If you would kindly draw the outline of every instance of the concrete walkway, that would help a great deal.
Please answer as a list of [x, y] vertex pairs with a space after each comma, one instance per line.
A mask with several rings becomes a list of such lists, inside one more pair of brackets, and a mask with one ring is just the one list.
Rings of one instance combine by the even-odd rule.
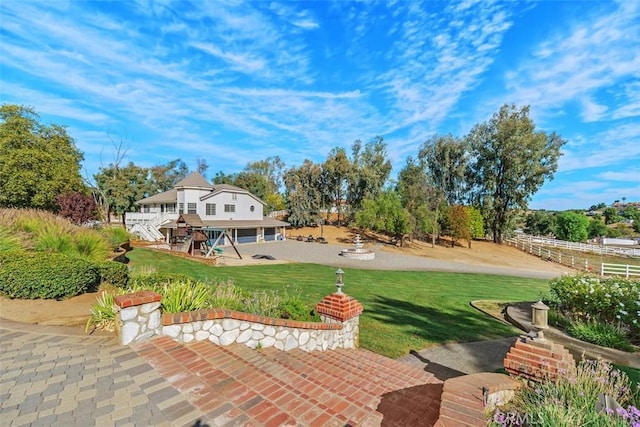
[[[424, 370], [433, 374], [437, 379], [444, 380], [467, 374], [486, 372], [493, 372], [503, 367], [504, 358], [518, 337], [512, 337], [495, 340], [448, 344], [432, 347], [418, 351], [414, 351], [398, 360], [414, 365], [422, 366]], [[613, 363], [640, 369], [640, 352], [631, 353], [609, 348], [605, 348], [578, 340], [569, 336], [560, 330], [551, 327], [544, 331], [545, 338], [562, 345], [572, 353], [576, 361], [580, 361], [583, 356], [592, 359], [601, 358]], [[507, 320], [526, 334], [533, 330], [531, 314], [531, 301], [508, 306], [506, 313]]]
[[455, 343], [436, 346], [413, 352], [397, 360], [417, 366], [422, 366], [424, 370], [431, 373], [440, 380], [444, 380], [464, 375], [485, 372], [494, 372], [503, 367], [503, 359], [517, 338], [516, 336], [502, 339], [462, 343]]

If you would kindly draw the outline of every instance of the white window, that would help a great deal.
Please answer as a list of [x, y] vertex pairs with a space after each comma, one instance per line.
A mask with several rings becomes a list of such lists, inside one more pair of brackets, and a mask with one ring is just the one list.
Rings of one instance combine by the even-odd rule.
[[233, 201], [237, 200], [237, 195], [236, 193], [232, 193], [232, 200], [235, 200]]
[[169, 213], [175, 213], [176, 209], [176, 208], [175, 204], [167, 204], [166, 207], [166, 212]]
[[231, 204], [225, 204], [224, 209], [225, 213], [235, 213], [235, 205]]
[[209, 216], [215, 216], [216, 214], [216, 204], [212, 204], [208, 203], [206, 205], [206, 215]]
[[144, 205], [143, 208], [143, 212], [146, 213], [150, 213], [150, 206], [148, 205]]
[[197, 207], [196, 203], [188, 203], [188, 214], [196, 214], [197, 212]]
[[184, 212], [184, 203], [179, 203], [179, 214], [183, 214]]

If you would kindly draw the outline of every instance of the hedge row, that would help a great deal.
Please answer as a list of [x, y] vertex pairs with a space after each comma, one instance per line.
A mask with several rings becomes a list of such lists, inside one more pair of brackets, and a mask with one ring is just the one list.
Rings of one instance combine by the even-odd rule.
[[43, 298], [48, 299], [58, 299], [72, 297], [97, 288], [101, 282], [108, 282], [120, 287], [125, 287], [128, 282], [128, 273], [126, 265], [110, 261], [105, 263], [97, 264], [78, 258], [56, 253], [6, 252], [0, 254], [0, 293], [10, 298], [31, 299]]

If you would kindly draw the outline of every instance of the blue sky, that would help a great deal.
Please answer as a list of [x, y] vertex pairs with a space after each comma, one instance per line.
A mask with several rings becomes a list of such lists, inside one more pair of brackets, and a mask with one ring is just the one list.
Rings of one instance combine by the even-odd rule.
[[321, 163], [333, 146], [350, 147], [355, 139], [368, 141], [378, 134], [385, 138], [396, 174], [424, 141], [434, 133], [464, 136], [476, 124], [487, 120], [503, 103], [531, 104], [531, 115], [540, 130], [555, 131], [568, 140], [554, 180], [545, 184], [533, 198], [530, 207], [550, 209], [588, 208], [592, 204], [623, 199], [640, 202], [640, 1], [603, 2], [593, 1], [498, 2], [340, 1], [297, 2], [237, 1], [31, 1], [5, 0], [0, 3], [0, 102], [33, 106], [44, 122], [64, 124], [84, 154], [86, 173], [92, 174], [115, 159], [114, 143], [122, 141], [128, 149], [126, 160], [148, 167], [180, 157], [193, 169], [198, 158], [207, 159], [210, 179], [218, 170], [233, 174], [250, 162], [277, 155], [289, 166], [299, 166], [305, 158]]

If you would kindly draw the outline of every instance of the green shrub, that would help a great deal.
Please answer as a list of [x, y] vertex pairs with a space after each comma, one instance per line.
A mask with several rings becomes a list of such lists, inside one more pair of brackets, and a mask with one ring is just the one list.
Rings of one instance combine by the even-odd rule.
[[6, 226], [0, 225], [0, 252], [18, 251], [22, 249], [21, 239], [17, 234]]
[[52, 227], [47, 227], [40, 231], [39, 231], [35, 238], [35, 250], [42, 252], [50, 252], [71, 255], [75, 252], [75, 249], [71, 235], [58, 228]]
[[123, 244], [130, 240], [130, 236], [126, 229], [122, 227], [112, 227], [111, 226], [102, 228], [100, 232], [106, 239], [109, 244], [111, 250], [115, 251]]
[[126, 288], [129, 281], [129, 273], [128, 268], [125, 264], [113, 261], [108, 261], [98, 264], [101, 279], [101, 283], [107, 283], [120, 288]]
[[[151, 272], [138, 270], [130, 274], [129, 283], [126, 288], [112, 289], [110, 294], [121, 294], [144, 290], [152, 290], [162, 295], [162, 310], [167, 313], [174, 313], [212, 308], [219, 308], [243, 312], [267, 317], [282, 318], [304, 321], [320, 321], [319, 317], [309, 306], [305, 304], [299, 292], [291, 293], [285, 291], [282, 297], [276, 291], [268, 292], [264, 291], [249, 293], [234, 285], [232, 281], [221, 282], [215, 285], [205, 282], [196, 281], [184, 275]], [[100, 328], [109, 328], [115, 315], [112, 300], [103, 295], [92, 309], [92, 315], [87, 324], [87, 328], [94, 325]]]
[[239, 287], [235, 286], [231, 280], [219, 283], [214, 287], [211, 297], [210, 304], [212, 308], [222, 308], [230, 310], [241, 311], [243, 310], [243, 305], [245, 294]]
[[115, 315], [116, 311], [114, 297], [115, 299], [115, 294], [111, 292], [102, 292], [97, 298], [97, 303], [91, 307], [91, 314], [86, 324], [85, 331], [88, 331], [92, 326], [98, 329], [113, 331], [114, 329]]
[[185, 280], [183, 281], [177, 281], [166, 283], [160, 293], [162, 296], [162, 308], [165, 313], [175, 313], [193, 311], [208, 308], [211, 294], [211, 288], [209, 285], [191, 280]]
[[279, 317], [284, 318], [301, 321], [311, 321], [316, 322], [320, 321], [320, 317], [304, 300], [298, 289], [292, 293], [286, 290], [285, 291], [282, 300], [278, 308], [279, 312]]
[[87, 261], [55, 253], [45, 254], [12, 252], [0, 254], [0, 292], [10, 298], [36, 299], [37, 298], [56, 299], [74, 296], [97, 287], [100, 278], [97, 266]]
[[80, 232], [75, 233], [73, 243], [76, 252], [81, 258], [98, 262], [106, 259], [109, 254], [109, 248], [103, 236], [94, 230], [84, 229]]
[[633, 352], [634, 348], [626, 336], [626, 331], [619, 326], [602, 322], [595, 320], [587, 321], [576, 321], [571, 324], [567, 330], [570, 335], [580, 340], [601, 346], [618, 349], [629, 352]]
[[585, 275], [565, 275], [550, 282], [551, 297], [555, 302], [555, 308], [575, 320], [583, 320], [596, 319], [602, 322], [614, 324], [619, 322], [628, 330], [631, 338], [637, 340], [640, 336], [640, 281], [615, 277], [607, 278]]
[[247, 313], [276, 318], [280, 317], [281, 312], [280, 312], [279, 307], [281, 303], [281, 299], [275, 292], [257, 291], [247, 295], [243, 302], [243, 308], [240, 310]]
[[568, 328], [571, 324], [571, 319], [563, 314], [557, 310], [552, 309], [548, 311], [548, 321], [549, 325], [559, 327], [563, 329]]
[[131, 291], [144, 290], [150, 290], [161, 293], [164, 286], [173, 282], [188, 281], [193, 279], [187, 275], [171, 273], [159, 273], [155, 272], [150, 274], [131, 274], [129, 280], [129, 288]]

